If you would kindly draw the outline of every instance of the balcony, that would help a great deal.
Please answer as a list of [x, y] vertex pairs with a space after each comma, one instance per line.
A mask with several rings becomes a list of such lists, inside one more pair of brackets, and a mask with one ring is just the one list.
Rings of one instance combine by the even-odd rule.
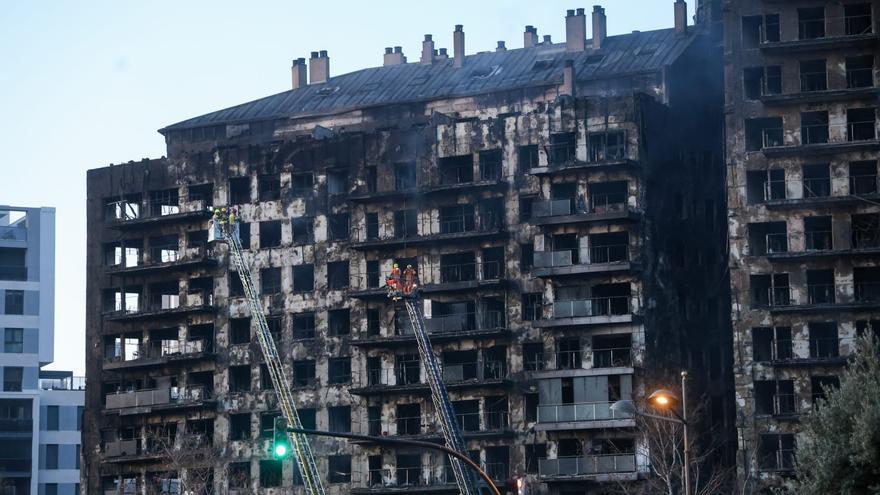
[[762, 294], [766, 293], [769, 297], [765, 299], [757, 300], [753, 299], [753, 307], [769, 309], [773, 313], [819, 313], [829, 311], [868, 309], [874, 309], [880, 307], [880, 282], [865, 281], [853, 284], [843, 283], [830, 284], [826, 283], [807, 284], [805, 291], [799, 292], [797, 298], [792, 297], [793, 291], [788, 287], [778, 287], [771, 289], [759, 289]]
[[204, 386], [184, 387], [171, 387], [152, 389], [146, 389], [108, 394], [106, 395], [104, 411], [108, 414], [130, 415], [141, 414], [150, 414], [154, 412], [198, 408], [213, 408], [217, 402], [212, 399], [211, 391]]
[[548, 158], [547, 166], [534, 166], [528, 170], [530, 175], [548, 175], [571, 170], [610, 170], [636, 167], [638, 162], [628, 157], [625, 148], [625, 143], [621, 142], [618, 146], [610, 146], [594, 147], [590, 149], [586, 160], [579, 160], [576, 155], [576, 148], [569, 143], [549, 144], [544, 147]]
[[538, 404], [538, 422], [535, 428], [541, 431], [550, 431], [582, 429], [633, 427], [635, 423], [633, 416], [629, 414], [612, 411], [610, 407], [614, 402], [585, 402], [581, 403], [551, 404]]
[[0, 418], [0, 438], [21, 438], [30, 437], [33, 432], [33, 422], [31, 418]]
[[[476, 312], [458, 313], [443, 315], [438, 315], [425, 319], [425, 326], [432, 343], [455, 341], [467, 338], [471, 339], [482, 338], [496, 338], [504, 336], [507, 332], [504, 311], [481, 310]], [[376, 335], [353, 339], [351, 344], [363, 347], [385, 347], [410, 346], [415, 343], [415, 336], [411, 327], [407, 325], [398, 329], [398, 334], [391, 336]]]
[[554, 302], [551, 306], [551, 318], [535, 321], [534, 325], [538, 327], [556, 327], [621, 323], [633, 323], [634, 313], [632, 306], [632, 295], [616, 296], [595, 297], [573, 300], [562, 300]]
[[0, 226], [0, 243], [9, 243], [24, 246], [24, 244], [27, 240], [27, 226], [11, 225]]
[[28, 270], [26, 266], [18, 265], [0, 265], [0, 281], [28, 281]]
[[40, 390], [53, 391], [84, 391], [86, 384], [86, 376], [68, 376], [61, 378], [39, 378], [39, 386]]
[[194, 222], [208, 219], [213, 215], [209, 208], [212, 198], [192, 197], [169, 197], [167, 201], [120, 201], [108, 203], [105, 207], [105, 218], [109, 221], [112, 228], [121, 229], [140, 229], [159, 224]]
[[818, 51], [838, 49], [842, 49], [871, 48], [876, 46], [880, 38], [877, 34], [872, 33], [843, 36], [823, 37], [783, 41], [762, 42], [760, 45], [761, 50], [768, 54], [781, 54], [812, 51]]
[[158, 366], [173, 363], [187, 362], [214, 356], [210, 341], [202, 340], [193, 340], [181, 343], [176, 341], [162, 341], [157, 345], [138, 345], [129, 356], [122, 355], [112, 347], [104, 354], [108, 356], [103, 363], [103, 370], [128, 369], [132, 368]]
[[629, 246], [625, 244], [618, 245], [596, 246], [589, 248], [587, 259], [578, 259], [580, 252], [573, 250], [534, 252], [532, 275], [538, 277], [552, 277], [572, 275], [601, 274], [632, 270], [636, 266], [629, 261]]
[[427, 270], [433, 277], [440, 276], [431, 280], [422, 279], [421, 293], [430, 294], [474, 290], [500, 288], [506, 284], [503, 262], [497, 261], [475, 261], [477, 262], [453, 263], [430, 263]]
[[540, 479], [545, 482], [564, 481], [615, 481], [636, 480], [638, 476], [636, 465], [635, 454], [616, 454], [612, 455], [596, 455], [539, 459], [538, 470]]
[[381, 238], [374, 238], [365, 226], [363, 229], [354, 228], [355, 234], [351, 247], [360, 250], [390, 250], [447, 240], [468, 240], [479, 241], [498, 238], [503, 238], [506, 234], [501, 218], [490, 215], [441, 216], [438, 222], [423, 222], [417, 229], [418, 233]]
[[[511, 426], [510, 413], [505, 411], [487, 411], [483, 413], [464, 413], [455, 415], [464, 439], [473, 439], [504, 436], [513, 436], [514, 432]], [[415, 417], [398, 417], [386, 427], [382, 420], [368, 420], [368, 431], [371, 436], [381, 436], [390, 435], [415, 438], [431, 441], [443, 439], [443, 433], [438, 424], [434, 424], [420, 416]], [[369, 441], [356, 441], [360, 443], [372, 443]]]
[[878, 183], [878, 175], [858, 175], [850, 176], [848, 182], [848, 191], [838, 178], [822, 177], [799, 179], [770, 180], [764, 183], [749, 194], [755, 194], [758, 198], [753, 202], [765, 205], [769, 209], [777, 209], [798, 208], [808, 205], [843, 205], [864, 204], [864, 198], [877, 198], [880, 194], [880, 183]]
[[[853, 152], [864, 152], [880, 150], [880, 141], [874, 136], [861, 138], [860, 134], [867, 123], [858, 122], [847, 124], [847, 133], [845, 139], [831, 139], [827, 137], [828, 126], [804, 126], [801, 130], [801, 142], [797, 144], [783, 144], [761, 148], [763, 153], [767, 158], [774, 158], [790, 156], [805, 156], [803, 157]], [[873, 130], [873, 121], [868, 123]]]
[[530, 223], [541, 226], [550, 225], [557, 225], [596, 222], [633, 221], [638, 219], [638, 213], [631, 209], [625, 202], [625, 197], [618, 195], [605, 195], [592, 198], [589, 208], [584, 205], [575, 208], [572, 200], [567, 199], [545, 200], [537, 200], [532, 203], [532, 216]]
[[[399, 367], [395, 369], [378, 369], [368, 370], [363, 374], [355, 374], [350, 393], [355, 395], [368, 396], [399, 393], [422, 394], [430, 394], [430, 388], [422, 374], [422, 369]], [[442, 364], [444, 381], [448, 390], [460, 390], [484, 387], [494, 387], [510, 385], [506, 363], [500, 362], [485, 361], [480, 363], [450, 364]]]
[[[846, 357], [839, 354], [841, 341], [838, 337], [814, 337], [809, 339], [776, 339], [773, 343], [770, 364], [775, 367], [842, 366], [846, 361]], [[774, 404], [774, 414], [784, 414], [789, 411], [793, 414], [797, 412], [796, 396], [791, 404], [787, 398], [782, 398], [780, 404]]]
[[378, 494], [401, 493], [438, 494], [459, 494], [452, 466], [448, 465], [426, 466], [373, 469], [361, 476], [353, 476], [350, 494]]
[[186, 298], [187, 304], [181, 306], [172, 300], [153, 300], [151, 304], [146, 304], [142, 307], [135, 305], [109, 311], [104, 313], [104, 318], [108, 321], [134, 321], [155, 318], [184, 316], [194, 314], [210, 314], [216, 311], [213, 294], [202, 292], [188, 294]]
[[792, 105], [810, 104], [832, 102], [844, 102], [856, 100], [871, 99], [876, 100], [880, 94], [880, 89], [872, 87], [855, 87], [851, 88], [814, 91], [807, 91], [795, 93], [777, 94], [769, 94], [761, 96], [761, 102], [768, 107], [780, 107]]
[[214, 257], [214, 250], [206, 245], [195, 247], [190, 247], [181, 252], [176, 249], [163, 251], [161, 255], [153, 255], [151, 261], [144, 263], [139, 260], [136, 265], [128, 265], [124, 262], [106, 267], [106, 273], [114, 275], [147, 275], [157, 273], [192, 270], [199, 268], [216, 266], [217, 261]]

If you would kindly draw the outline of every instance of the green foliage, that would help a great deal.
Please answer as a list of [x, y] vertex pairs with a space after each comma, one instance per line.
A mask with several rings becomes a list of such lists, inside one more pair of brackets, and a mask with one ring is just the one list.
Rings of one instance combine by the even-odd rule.
[[840, 387], [836, 390], [826, 390], [827, 399], [820, 402], [807, 418], [800, 436], [797, 454], [799, 495], [880, 495], [880, 341], [873, 332], [869, 331], [858, 339], [856, 351], [840, 379]]

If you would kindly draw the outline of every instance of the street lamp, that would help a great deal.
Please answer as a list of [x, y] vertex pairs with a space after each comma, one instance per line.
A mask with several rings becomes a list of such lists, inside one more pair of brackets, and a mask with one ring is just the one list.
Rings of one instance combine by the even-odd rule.
[[[690, 495], [689, 462], [689, 449], [686, 392], [687, 371], [681, 371], [681, 380], [682, 398], [667, 389], [658, 389], [650, 394], [646, 402], [656, 409], [670, 411], [675, 417], [662, 416], [639, 411], [632, 400], [619, 400], [610, 406], [611, 411], [623, 414], [638, 415], [678, 423], [683, 426], [683, 441], [684, 445], [682, 475], [684, 490], [684, 495]], [[681, 415], [671, 406], [680, 401], [682, 409]]]

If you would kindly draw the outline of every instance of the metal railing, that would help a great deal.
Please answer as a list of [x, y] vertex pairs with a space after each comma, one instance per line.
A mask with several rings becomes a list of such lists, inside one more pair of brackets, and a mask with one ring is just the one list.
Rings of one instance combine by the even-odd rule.
[[824, 71], [814, 71], [812, 72], [801, 72], [800, 77], [800, 91], [805, 92], [822, 91], [827, 90], [827, 73]]
[[876, 135], [875, 120], [868, 120], [864, 121], [847, 122], [847, 141], [853, 142], [851, 141], [876, 140]]
[[766, 234], [765, 239], [766, 254], [779, 253], [784, 253], [789, 251], [788, 233], [772, 233], [770, 234]]
[[442, 366], [444, 380], [448, 383], [462, 382], [473, 380], [498, 380], [506, 378], [507, 374], [507, 367], [504, 361], [485, 360], [476, 362], [450, 364], [444, 363]]
[[630, 304], [631, 295], [617, 296], [597, 297], [575, 300], [565, 300], [557, 301], [552, 304], [553, 318], [589, 317], [598, 316], [613, 316], [629, 314], [632, 312]]
[[549, 200], [532, 200], [532, 217], [547, 217], [571, 215], [573, 213], [572, 200], [568, 199], [553, 199]]
[[39, 378], [39, 387], [41, 390], [72, 391], [80, 391], [85, 390], [86, 382], [86, 376], [71, 376], [64, 378]]
[[485, 463], [482, 463], [481, 467], [489, 476], [492, 480], [507, 481], [508, 479], [510, 470], [508, 463], [500, 462], [489, 462]]
[[824, 17], [820, 19], [815, 19], [799, 20], [798, 24], [799, 26], [799, 39], [803, 40], [821, 38], [825, 37], [825, 20]]
[[852, 195], [859, 195], [876, 194], [880, 188], [878, 185], [878, 174], [872, 174], [870, 175], [850, 175], [849, 180], [849, 193]]
[[455, 478], [451, 466], [447, 465], [439, 466], [423, 466], [392, 468], [369, 469], [365, 478], [353, 475], [353, 479], [360, 478], [359, 484], [374, 488], [382, 487], [395, 488], [446, 485], [455, 483]]
[[868, 34], [873, 33], [872, 18], [870, 13], [867, 14], [844, 17], [845, 34], [849, 36]]
[[794, 469], [795, 465], [795, 449], [786, 449], [784, 450], [777, 450], [760, 456], [759, 462], [761, 470], [770, 471], [790, 471]]
[[590, 195], [589, 204], [591, 214], [592, 213], [618, 212], [626, 209], [627, 193], [623, 192], [618, 193], [595, 193]]
[[364, 375], [357, 374], [353, 374], [353, 378], [357, 378], [360, 386], [393, 386], [420, 385], [424, 383], [421, 378], [421, 367], [415, 367], [397, 366], [393, 369], [386, 368], [376, 369], [368, 369]]
[[880, 302], [880, 282], [856, 282], [854, 285], [855, 302], [865, 303], [869, 302], [873, 303]]
[[775, 394], [772, 399], [773, 403], [773, 415], [782, 416], [789, 416], [797, 414], [797, 396], [794, 394]]
[[105, 409], [116, 409], [175, 403], [197, 402], [210, 399], [211, 393], [205, 386], [192, 386], [190, 387], [174, 387], [151, 389], [143, 389], [107, 394], [105, 398]]
[[594, 246], [590, 248], [590, 264], [602, 263], [623, 262], [629, 260], [629, 246], [626, 244], [621, 244], [617, 245], [610, 245]]
[[576, 143], [564, 143], [548, 144], [544, 145], [548, 160], [548, 164], [553, 165], [560, 165], [572, 161], [576, 159]]
[[22, 226], [11, 226], [8, 225], [4, 226], [0, 226], [0, 241], [27, 241], [27, 228]]
[[26, 281], [28, 277], [28, 270], [26, 266], [16, 265], [0, 265], [0, 280], [9, 281]]
[[579, 259], [578, 255], [578, 250], [570, 249], [559, 251], [538, 251], [533, 254], [533, 263], [536, 268], [548, 268], [572, 266], [576, 264], [594, 264], [620, 262], [627, 261], [629, 256], [629, 245], [608, 245], [606, 246], [596, 246], [589, 248], [590, 255], [588, 260]]
[[0, 431], [5, 432], [31, 432], [33, 429], [33, 422], [31, 419], [17, 418], [0, 418]]
[[625, 348], [593, 348], [592, 353], [593, 358], [592, 367], [595, 368], [620, 367], [627, 367], [632, 365], [632, 350], [629, 346]]
[[207, 340], [200, 339], [187, 341], [182, 343], [178, 340], [162, 340], [157, 343], [153, 342], [149, 344], [138, 344], [134, 346], [126, 346], [124, 353], [121, 346], [108, 346], [105, 352], [105, 361], [112, 362], [135, 361], [142, 359], [161, 358], [171, 356], [183, 356], [192, 354], [196, 354], [209, 351], [210, 344]]
[[829, 250], [833, 249], [832, 242], [832, 231], [828, 230], [829, 231], [808, 231], [804, 232], [805, 240], [805, 249], [809, 251]]
[[873, 68], [861, 68], [859, 69], [847, 69], [846, 73], [847, 83], [847, 87], [850, 88], [873, 87], [874, 83]]
[[831, 338], [815, 338], [811, 337], [809, 340], [810, 358], [834, 358], [840, 356], [839, 348], [840, 346], [840, 339], [835, 337]]
[[813, 124], [811, 125], [801, 125], [801, 145], [818, 144], [829, 143], [829, 124]]
[[[498, 279], [503, 276], [503, 264], [499, 261], [477, 261], [465, 263], [439, 263], [440, 280], [439, 283], [452, 283], [482, 280], [489, 280]], [[435, 263], [431, 263], [432, 269]]]
[[556, 368], [558, 370], [581, 369], [584, 355], [582, 350], [555, 350]]
[[578, 476], [635, 472], [636, 470], [635, 454], [611, 454], [609, 455], [596, 455], [552, 458], [543, 458], [538, 460], [538, 467], [539, 477]]
[[784, 141], [783, 134], [784, 136], [783, 127], [777, 128], [765, 128], [761, 129], [762, 144], [762, 148], [779, 147], [784, 145]]
[[[479, 310], [475, 312], [461, 313], [435, 316], [425, 319], [426, 330], [430, 333], [441, 333], [499, 329], [505, 328], [505, 313], [501, 311], [481, 311]], [[409, 333], [413, 333], [411, 327]]]
[[611, 409], [612, 402], [585, 402], [581, 403], [559, 404], [538, 404], [538, 423], [549, 423], [583, 421], [598, 421], [628, 419], [632, 419], [632, 414], [615, 411]]
[[765, 307], [788, 306], [792, 304], [791, 293], [790, 287], [786, 286], [782, 287], [760, 287], [753, 290], [752, 304], [758, 307]]
[[835, 284], [809, 284], [808, 282], [807, 286], [808, 304], [833, 304], [836, 302], [835, 291]]

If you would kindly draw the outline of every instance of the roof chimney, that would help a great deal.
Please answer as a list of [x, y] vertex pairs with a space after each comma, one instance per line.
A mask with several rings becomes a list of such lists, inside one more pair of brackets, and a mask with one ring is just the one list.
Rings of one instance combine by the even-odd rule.
[[573, 64], [573, 60], [565, 60], [564, 64], [563, 75], [563, 83], [560, 89], [560, 94], [570, 96], [574, 96], [574, 83]]
[[524, 48], [528, 48], [536, 46], [538, 43], [538, 39], [537, 30], [534, 26], [526, 25], [524, 33]]
[[434, 44], [431, 34], [426, 34], [423, 41], [422, 46], [422, 51], [420, 61], [420, 63], [425, 64], [432, 64], [434, 56]]
[[465, 35], [463, 31], [463, 25], [455, 25], [455, 29], [453, 35], [453, 67], [461, 67], [463, 64], [465, 53]]
[[309, 84], [318, 84], [327, 82], [329, 79], [329, 58], [326, 50], [322, 50], [319, 52], [312, 52], [309, 61]]
[[551, 35], [543, 35], [543, 44], [549, 45], [552, 44], [551, 37]]
[[383, 66], [400, 65], [406, 63], [406, 58], [402, 51], [402, 47], [398, 46], [392, 47], [385, 47], [385, 53], [383, 59]]
[[676, 0], [674, 6], [674, 26], [676, 35], [683, 36], [687, 34], [687, 3], [683, 0]]
[[292, 89], [298, 89], [307, 85], [307, 70], [305, 62], [305, 58], [298, 58], [293, 60], [291, 71], [292, 83]]
[[581, 8], [576, 10], [567, 10], [566, 17], [566, 51], [584, 51], [585, 47], [586, 33], [586, 26], [584, 10]]
[[496, 52], [506, 51], [505, 41], [501, 40], [500, 39], [497, 43]]
[[448, 57], [448, 52], [447, 48], [439, 48], [435, 58], [438, 60], [446, 60], [450, 57]]
[[607, 20], [604, 8], [599, 5], [595, 5], [593, 8], [592, 17], [592, 46], [594, 50], [599, 50], [604, 44], [607, 34]]

